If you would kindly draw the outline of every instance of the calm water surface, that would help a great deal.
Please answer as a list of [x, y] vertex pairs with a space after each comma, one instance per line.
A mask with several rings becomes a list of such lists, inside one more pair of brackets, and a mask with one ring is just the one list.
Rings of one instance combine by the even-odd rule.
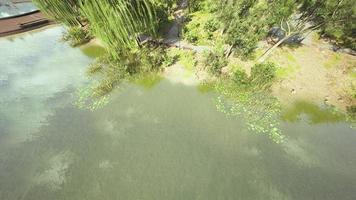
[[72, 48], [58, 41], [63, 29], [56, 27], [37, 32], [0, 40], [0, 200], [7, 200], [64, 200], [111, 200], [116, 199], [131, 200], [166, 200], [170, 199], [183, 200], [219, 200], [253, 200], [257, 199], [266, 200], [356, 200], [356, 133], [341, 117], [317, 106], [302, 102], [291, 105], [281, 118], [283, 132], [288, 139], [282, 144], [276, 144], [266, 136], [252, 133], [246, 130], [243, 121], [238, 119], [230, 119], [216, 110], [215, 101], [216, 95], [212, 93], [202, 93], [195, 87], [172, 82], [164, 79], [152, 87], [145, 87], [139, 84], [127, 84], [113, 93], [108, 104], [102, 108], [92, 111], [77, 108], [73, 103], [78, 98], [76, 91], [88, 84], [85, 72], [87, 65], [93, 60], [96, 50]]

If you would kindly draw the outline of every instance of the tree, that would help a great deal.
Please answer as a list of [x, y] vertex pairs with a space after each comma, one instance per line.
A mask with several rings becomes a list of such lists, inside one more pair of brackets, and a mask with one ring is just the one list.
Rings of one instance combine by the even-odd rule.
[[279, 46], [289, 39], [296, 36], [300, 36], [302, 39], [312, 31], [319, 29], [323, 35], [334, 39], [339, 43], [350, 47], [354, 49], [356, 48], [356, 43], [353, 35], [356, 30], [356, 26], [354, 22], [356, 19], [356, 8], [354, 2], [351, 0], [300, 0], [293, 3], [290, 7], [296, 8], [292, 16], [284, 21], [282, 19], [280, 23], [280, 27], [284, 32], [284, 38], [282, 38], [273, 46], [264, 53], [258, 60], [258, 62], [264, 62], [269, 55]]

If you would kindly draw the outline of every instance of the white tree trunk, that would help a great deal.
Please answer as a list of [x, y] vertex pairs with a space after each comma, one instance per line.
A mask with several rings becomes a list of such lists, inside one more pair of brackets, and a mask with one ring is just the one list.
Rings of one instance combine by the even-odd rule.
[[258, 59], [257, 63], [263, 63], [275, 49], [288, 39], [291, 36], [286, 36], [270, 48]]

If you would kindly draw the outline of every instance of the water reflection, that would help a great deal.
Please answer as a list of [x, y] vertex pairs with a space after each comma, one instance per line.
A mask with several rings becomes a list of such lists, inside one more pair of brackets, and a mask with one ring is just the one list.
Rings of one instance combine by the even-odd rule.
[[6, 39], [0, 39], [0, 50], [1, 54], [0, 61], [0, 72], [1, 76], [0, 95], [0, 133], [0, 144], [5, 141], [5, 136], [9, 136], [6, 141], [26, 139], [28, 134], [36, 130], [51, 112], [52, 107], [58, 107], [71, 101], [71, 97], [57, 99], [57, 103], [47, 106], [44, 102], [53, 97], [54, 94], [76, 88], [86, 82], [84, 74], [86, 67], [91, 61], [78, 50], [70, 48], [67, 44], [57, 42], [61, 38], [62, 27], [55, 27], [36, 33], [26, 34], [22, 34], [21, 38], [13, 37], [13, 42]]
[[[216, 110], [215, 101], [216, 95], [204, 89], [171, 82], [157, 77], [144, 79], [123, 85], [121, 89], [112, 93], [110, 101], [103, 107], [94, 111], [79, 109], [73, 104], [75, 90], [85, 84], [85, 79], [78, 78], [90, 60], [78, 50], [65, 46], [61, 52], [53, 51], [45, 57], [32, 58], [27, 56], [20, 62], [14, 52], [6, 54], [6, 62], [10, 60], [10, 65], [0, 69], [3, 73], [10, 74], [10, 84], [1, 89], [0, 104], [0, 132], [11, 136], [16, 133], [32, 136], [14, 143], [4, 140], [0, 140], [0, 200], [22, 199], [27, 200], [53, 200], [60, 199], [73, 200], [84, 199], [88, 200], [107, 199], [239, 199], [249, 200], [262, 199], [317, 199], [330, 200], [339, 199], [352, 200], [356, 199], [356, 149], [354, 144], [356, 136], [345, 122], [314, 125], [302, 120], [294, 123], [282, 123], [283, 133], [287, 134], [288, 140], [282, 144], [276, 144], [266, 136], [254, 134], [243, 128], [245, 123], [242, 119], [230, 119]], [[28, 64], [32, 71], [22, 66]], [[50, 61], [52, 65], [41, 65]], [[66, 54], [78, 54], [72, 57]]]
[[[55, 109], [32, 139], [19, 146], [13, 147], [2, 153], [0, 169], [0, 184], [2, 199], [73, 199], [111, 199], [117, 197], [128, 199], [216, 199], [223, 197], [234, 199], [339, 199], [353, 199], [355, 192], [356, 171], [352, 167], [356, 160], [353, 156], [356, 152], [352, 141], [356, 139], [352, 132], [344, 126], [312, 127], [305, 124], [297, 124], [285, 127], [288, 134], [300, 138], [278, 146], [266, 137], [250, 134], [241, 128], [243, 122], [228, 119], [216, 110], [210, 94], [202, 94], [195, 88], [170, 83], [164, 80], [150, 90], [144, 89], [140, 86], [128, 85], [118, 93], [113, 94], [112, 99], [107, 106], [94, 112], [77, 109], [70, 104]], [[60, 97], [67, 94], [58, 94], [53, 99]], [[343, 133], [335, 134], [342, 129]]]

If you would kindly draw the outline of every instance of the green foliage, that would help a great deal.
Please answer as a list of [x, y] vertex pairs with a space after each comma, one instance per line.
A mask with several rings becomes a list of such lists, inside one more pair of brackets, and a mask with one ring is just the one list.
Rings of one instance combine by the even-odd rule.
[[236, 87], [240, 90], [256, 92], [263, 91], [267, 91], [272, 85], [276, 78], [277, 71], [277, 67], [272, 63], [266, 63], [262, 64], [258, 64], [254, 65], [251, 69], [251, 74], [249, 78], [246, 72], [240, 69], [236, 70], [233, 75], [232, 80], [236, 85]]
[[139, 51], [139, 58], [141, 59], [139, 64], [138, 65], [141, 69], [140, 68], [139, 73], [146, 72], [156, 72], [163, 68], [170, 66], [174, 61], [174, 59], [172, 60], [171, 58], [167, 53], [166, 49], [162, 47], [159, 47], [154, 49], [150, 48], [144, 48]]
[[168, 57], [174, 61], [172, 64], [177, 61], [186, 69], [189, 71], [193, 71], [195, 67], [197, 64], [197, 62], [195, 58], [195, 52], [191, 51], [174, 48], [170, 48], [168, 52]]
[[84, 0], [81, 6], [82, 13], [86, 18], [94, 35], [103, 41], [112, 57], [116, 57], [116, 59], [120, 59], [121, 55], [126, 53], [131, 50], [139, 48], [139, 43], [137, 39], [139, 35], [144, 34], [155, 35], [157, 24], [156, 13], [151, 1], [147, 0], [136, 0], [132, 1], [128, 0], [120, 1], [121, 0], [103, 1]]
[[256, 19], [250, 19], [246, 20], [242, 19], [238, 19], [228, 26], [226, 33], [226, 39], [227, 43], [233, 45], [237, 54], [243, 57], [244, 58], [251, 56], [257, 47], [257, 43], [263, 38], [265, 37], [266, 33], [266, 29], [263, 29], [262, 24], [255, 24], [256, 20], [259, 21]]
[[261, 40], [265, 38], [271, 26], [281, 21], [279, 20], [288, 18], [292, 13], [292, 7], [290, 4], [291, 0], [262, 1], [252, 0], [243, 0], [241, 1], [233, 0], [221, 6], [219, 16], [224, 23], [226, 40], [228, 44], [233, 45], [237, 54], [245, 58], [251, 56], [257, 47], [257, 43]]
[[215, 35], [215, 31], [223, 29], [223, 34], [225, 42], [233, 46], [236, 53], [245, 58], [250, 57], [257, 47], [257, 43], [265, 37], [270, 27], [275, 24], [280, 22], [280, 19], [287, 18], [292, 14], [293, 8], [292, 3], [295, 1], [289, 0], [263, 1], [251, 0], [234, 0], [224, 1], [220, 4], [218, 4], [214, 1], [210, 0], [200, 0], [197, 7], [199, 11], [192, 14], [190, 22], [186, 26], [184, 30], [184, 38], [191, 43], [202, 44], [209, 44], [209, 40], [214, 40], [220, 35]]
[[156, 48], [150, 47], [145, 47], [138, 51], [133, 51], [126, 54], [119, 59], [110, 55], [110, 54], [99, 57], [93, 64], [91, 64], [87, 72], [91, 76], [97, 76], [99, 81], [96, 87], [94, 87], [93, 94], [94, 97], [99, 97], [104, 96], [111, 92], [115, 87], [123, 81], [131, 78], [135, 76], [141, 76], [142, 74], [146, 74], [158, 72], [162, 69], [170, 64], [169, 57], [165, 48], [160, 47]]
[[166, 53], [163, 58], [162, 67], [163, 68], [169, 67], [170, 66], [174, 64], [178, 59], [178, 55], [172, 55], [168, 53]]
[[235, 71], [233, 75], [232, 79], [236, 85], [238, 87], [242, 89], [244, 89], [248, 87], [250, 83], [249, 78], [245, 71], [239, 69]]
[[277, 68], [274, 63], [264, 63], [262, 64], [257, 64], [252, 67], [251, 72], [250, 81], [252, 86], [256, 89], [260, 89], [264, 90], [270, 88], [273, 82], [276, 78], [276, 74]]
[[240, 87], [236, 87], [236, 83], [227, 80], [223, 80], [218, 82], [216, 86], [216, 91], [222, 96], [219, 96], [216, 102], [216, 106], [219, 111], [225, 114], [229, 117], [235, 117], [240, 119], [244, 119], [246, 122], [247, 129], [254, 133], [259, 134], [267, 135], [270, 139], [277, 143], [281, 143], [286, 139], [279, 127], [279, 118], [281, 111], [280, 105], [277, 100], [272, 96], [264, 91], [256, 91], [241, 89]]
[[194, 12], [200, 9], [202, 5], [203, 0], [189, 0], [188, 3], [188, 7], [190, 12]]
[[72, 26], [71, 28], [70, 26], [64, 34], [62, 38], [64, 41], [68, 41], [70, 44], [73, 47], [81, 45], [90, 41], [92, 38], [88, 31], [78, 26]]
[[352, 121], [356, 122], [356, 105], [350, 105], [352, 106], [348, 106], [347, 109], [347, 114], [348, 116], [351, 120]]
[[77, 26], [81, 25], [81, 17], [80, 13], [79, 6], [81, 0], [33, 0], [33, 1], [39, 9], [50, 17], [69, 26]]
[[301, 11], [303, 14], [304, 18], [308, 18], [317, 24], [321, 24], [321, 31], [323, 35], [329, 37], [333, 39], [340, 44], [351, 48], [356, 50], [356, 43], [355, 34], [356, 26], [355, 22], [356, 18], [356, 5], [354, 0], [300, 0], [301, 4]]
[[281, 110], [277, 99], [276, 99], [270, 94], [268, 90], [275, 79], [276, 69], [275, 65], [271, 63], [267, 63], [265, 64], [259, 64], [252, 67], [250, 78], [241, 68], [235, 71], [231, 79], [221, 80], [217, 84], [216, 89], [221, 95], [218, 99], [216, 105], [218, 110], [230, 117], [236, 117], [245, 119], [249, 130], [255, 133], [268, 135], [274, 142], [279, 143], [283, 142], [285, 138], [279, 127], [279, 118]]
[[216, 35], [216, 31], [220, 28], [220, 23], [217, 18], [213, 15], [209, 13], [203, 12], [194, 12], [196, 13], [192, 13], [189, 17], [191, 18], [189, 22], [184, 26], [183, 35], [184, 39], [191, 43], [196, 44], [207, 45], [205, 44], [210, 44], [212, 43], [208, 41], [214, 39], [214, 35]]
[[223, 41], [216, 41], [215, 46], [216, 47], [212, 50], [204, 52], [204, 58], [205, 56], [204, 63], [207, 68], [208, 66], [208, 70], [212, 75], [219, 76], [220, 76], [222, 72], [222, 69], [228, 65], [228, 60], [225, 55], [225, 45], [221, 42]]
[[221, 75], [222, 71], [222, 68], [226, 67], [228, 65], [228, 61], [224, 54], [224, 53], [219, 52], [215, 52], [209, 51], [205, 56], [205, 60], [204, 64], [208, 67], [210, 73], [217, 76]]

